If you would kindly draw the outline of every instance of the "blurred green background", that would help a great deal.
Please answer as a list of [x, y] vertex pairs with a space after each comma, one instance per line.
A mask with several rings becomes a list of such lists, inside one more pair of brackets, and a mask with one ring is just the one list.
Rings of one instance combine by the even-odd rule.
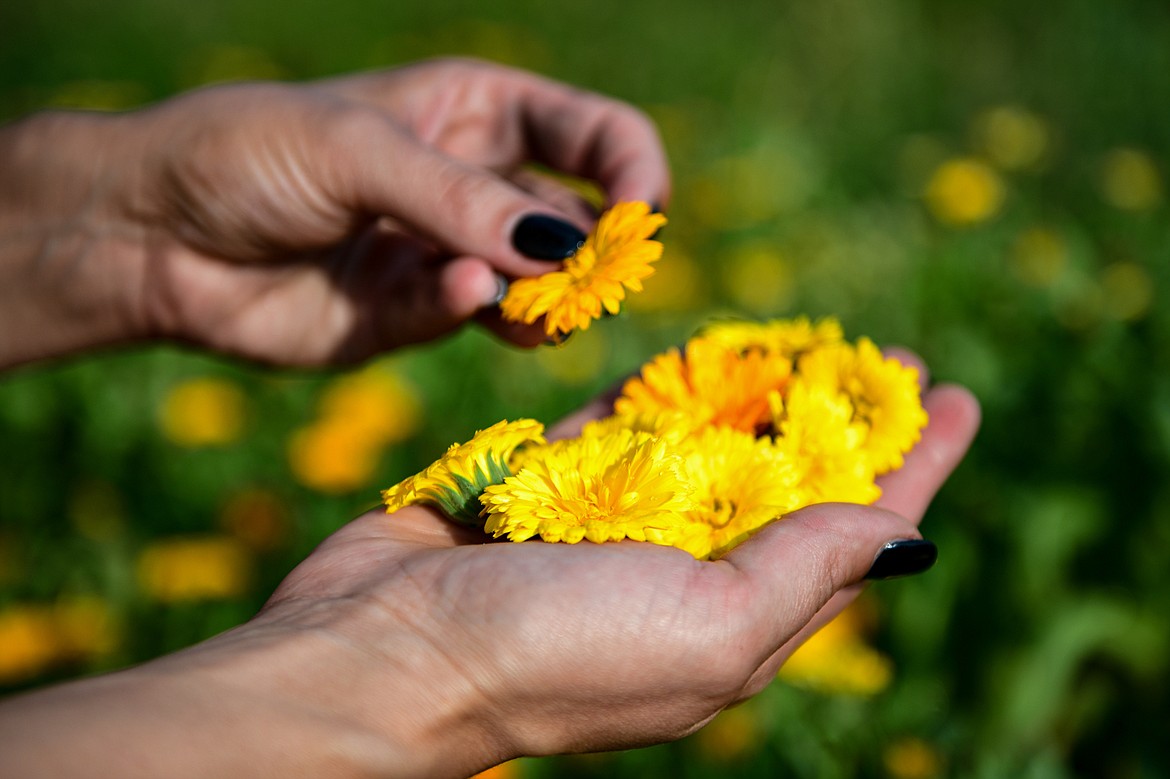
[[660, 270], [626, 312], [555, 348], [519, 353], [476, 331], [392, 356], [344, 376], [277, 373], [163, 346], [25, 368], [0, 377], [0, 687], [10, 691], [149, 658], [209, 636], [252, 615], [287, 570], [335, 527], [378, 502], [378, 491], [432, 460], [445, 446], [503, 417], [557, 418], [716, 314], [840, 316], [847, 334], [913, 346], [940, 378], [969, 385], [984, 404], [985, 424], [970, 456], [934, 504], [923, 530], [941, 546], [941, 563], [925, 577], [882, 585], [763, 695], [678, 744], [619, 754], [515, 762], [497, 770], [499, 776], [1092, 777], [1161, 777], [1170, 763], [1167, 669], [1170, 631], [1170, 365], [1163, 360], [1170, 338], [1170, 235], [1166, 191], [1170, 144], [1170, 9], [1161, 1], [1063, 2], [839, 0], [805, 3], [628, 0], [622, 3], [305, 1], [176, 3], [75, 1], [0, 5], [0, 119], [51, 105], [123, 110], [208, 82], [245, 78], [304, 79], [447, 54], [468, 54], [521, 66], [639, 104], [660, 123], [677, 182]]

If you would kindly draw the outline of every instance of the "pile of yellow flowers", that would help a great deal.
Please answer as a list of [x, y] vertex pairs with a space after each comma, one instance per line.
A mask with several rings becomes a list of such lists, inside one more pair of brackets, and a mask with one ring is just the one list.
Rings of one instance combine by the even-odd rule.
[[685, 345], [655, 357], [625, 384], [610, 416], [587, 424], [579, 437], [548, 443], [541, 423], [530, 419], [499, 422], [451, 449], [433, 465], [382, 493], [389, 512], [416, 503], [435, 505], [455, 520], [517, 542], [537, 537], [549, 542], [608, 541], [628, 538], [682, 548], [701, 560], [719, 556], [773, 520], [804, 506], [827, 501], [871, 503], [881, 495], [874, 477], [898, 468], [926, 424], [916, 369], [884, 356], [868, 338], [846, 343], [835, 319], [715, 323]]
[[[917, 369], [884, 356], [869, 339], [847, 342], [836, 319], [799, 319], [764, 322], [733, 321], [712, 323], [681, 348], [656, 356], [625, 384], [610, 416], [587, 424], [578, 437], [548, 442], [542, 424], [532, 419], [500, 422], [451, 447], [437, 462], [382, 493], [389, 513], [411, 504], [434, 505], [454, 520], [516, 542], [538, 537], [548, 542], [637, 540], [682, 548], [700, 560], [718, 557], [775, 519], [806, 505], [829, 501], [872, 503], [881, 495], [874, 478], [902, 466], [903, 456], [918, 440], [928, 418], [921, 404]], [[565, 331], [618, 306], [626, 288], [636, 289], [662, 251], [651, 236], [664, 219], [642, 204], [620, 204], [603, 218], [578, 255], [588, 261], [579, 267], [571, 263], [556, 284], [538, 285], [539, 313]]]

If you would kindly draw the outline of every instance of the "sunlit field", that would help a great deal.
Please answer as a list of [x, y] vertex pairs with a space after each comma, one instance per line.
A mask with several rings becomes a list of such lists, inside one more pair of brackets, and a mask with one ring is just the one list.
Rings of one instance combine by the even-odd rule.
[[170, 3], [11, 3], [0, 11], [0, 120], [48, 106], [124, 111], [203, 84], [242, 79], [307, 79], [458, 53], [516, 65], [633, 102], [658, 121], [676, 177], [659, 269], [624, 311], [557, 345], [522, 352], [474, 329], [340, 373], [281, 372], [158, 344], [25, 367], [0, 377], [0, 690], [15, 691], [146, 660], [217, 633], [253, 615], [284, 575], [327, 534], [379, 502], [379, 493], [486, 425], [523, 416], [553, 422], [715, 317], [837, 316], [848, 335], [914, 348], [937, 379], [965, 384], [981, 399], [985, 423], [970, 455], [929, 510], [922, 532], [939, 545], [940, 562], [924, 576], [877, 585], [803, 649], [763, 694], [677, 744], [629, 752], [515, 761], [494, 770], [498, 777], [988, 777], [1161, 777], [1170, 763], [1166, 702], [1170, 692], [1170, 232], [1170, 8], [1157, 2], [1057, 3], [832, 0], [808, 3], [637, 0], [622, 3], [289, 1]]

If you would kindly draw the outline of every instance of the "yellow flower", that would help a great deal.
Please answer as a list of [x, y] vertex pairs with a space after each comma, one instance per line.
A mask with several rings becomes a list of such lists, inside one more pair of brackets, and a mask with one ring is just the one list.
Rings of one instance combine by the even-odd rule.
[[1021, 170], [1035, 168], [1043, 161], [1049, 146], [1050, 131], [1043, 118], [1023, 108], [1015, 106], [999, 106], [986, 111], [977, 118], [973, 127], [974, 141], [995, 164], [1006, 170]]
[[0, 613], [0, 683], [14, 682], [36, 676], [52, 666], [59, 656], [60, 648], [57, 632], [50, 611], [42, 607], [17, 605], [9, 607]]
[[241, 543], [234, 539], [220, 536], [208, 536], [156, 541], [143, 550], [138, 560], [137, 571], [139, 586], [148, 597], [163, 602], [233, 598], [245, 593], [252, 579], [252, 559]]
[[352, 491], [368, 483], [377, 467], [382, 451], [380, 442], [371, 437], [368, 430], [343, 418], [328, 417], [295, 431], [288, 442], [287, 451], [290, 469], [297, 480], [306, 486], [323, 493], [338, 494]]
[[863, 602], [857, 602], [824, 626], [799, 648], [782, 666], [777, 676], [784, 681], [826, 693], [865, 696], [875, 695], [889, 686], [893, 673], [893, 665], [888, 657], [874, 649], [865, 642], [863, 633], [864, 619]]
[[863, 446], [868, 432], [866, 423], [854, 420], [854, 407], [845, 395], [828, 386], [810, 384], [798, 375], [791, 384], [786, 397], [773, 396], [773, 426], [777, 433], [776, 446], [786, 453], [797, 471], [800, 494], [799, 506], [825, 502], [873, 503], [880, 495], [880, 490], [874, 482], [874, 470]]
[[519, 768], [520, 760], [512, 760], [494, 766], [474, 775], [471, 779], [516, 779], [522, 775], [522, 771]]
[[964, 158], [947, 161], [937, 168], [927, 185], [925, 195], [926, 205], [937, 220], [950, 226], [967, 226], [979, 223], [991, 218], [1000, 210], [1005, 196], [1003, 183], [995, 171], [986, 164], [973, 158]]
[[783, 356], [793, 360], [806, 351], [840, 343], [843, 339], [843, 333], [840, 323], [834, 318], [822, 318], [814, 324], [808, 317], [803, 316], [790, 320], [775, 320], [763, 322], [729, 320], [716, 322], [702, 329], [701, 337], [741, 353], [756, 349], [761, 350], [766, 354]]
[[697, 427], [708, 425], [725, 425], [747, 432], [755, 432], [760, 425], [767, 423], [769, 413], [768, 394], [784, 387], [791, 372], [791, 361], [779, 355], [770, 355], [754, 350], [742, 354], [705, 338], [696, 338], [687, 343], [685, 356], [673, 349], [644, 365], [640, 376], [627, 380], [615, 405], [618, 414], [633, 414], [671, 410], [685, 413]]
[[684, 454], [688, 479], [695, 487], [696, 508], [686, 514], [687, 523], [675, 545], [700, 559], [719, 556], [734, 547], [773, 520], [797, 507], [800, 494], [797, 489], [798, 473], [789, 457], [773, 446], [771, 440], [725, 427], [707, 427], [685, 440], [679, 448]]
[[375, 367], [342, 376], [330, 384], [319, 400], [320, 417], [339, 423], [344, 421], [363, 431], [373, 440], [381, 444], [389, 444], [404, 440], [417, 429], [421, 415], [421, 404], [415, 391], [402, 379], [390, 371]]
[[585, 539], [598, 543], [628, 538], [662, 544], [673, 542], [683, 521], [681, 514], [695, 507], [681, 456], [670, 451], [668, 443], [649, 434], [620, 430], [606, 437], [586, 437], [557, 442], [534, 454], [519, 471], [499, 484], [487, 487], [481, 499], [487, 511], [486, 531], [519, 542], [538, 535], [545, 541], [575, 543]]
[[531, 419], [522, 419], [512, 422], [503, 421], [476, 433], [469, 442], [452, 444], [440, 460], [382, 493], [388, 514], [411, 504], [427, 504], [439, 507], [453, 520], [476, 527], [481, 526], [479, 497], [489, 485], [497, 485], [513, 473], [509, 462], [517, 449], [524, 446], [544, 444], [543, 425]]
[[878, 348], [868, 338], [860, 338], [855, 347], [846, 343], [810, 352], [799, 359], [798, 374], [810, 384], [819, 384], [847, 396], [854, 409], [854, 419], [864, 422], [868, 428], [864, 448], [875, 472], [879, 475], [901, 467], [904, 456], [921, 437], [921, 431], [927, 422], [927, 415], [921, 404], [917, 370], [892, 358], [885, 359]]
[[662, 243], [649, 238], [667, 221], [664, 215], [650, 213], [650, 205], [640, 202], [621, 202], [602, 215], [592, 233], [574, 255], [565, 261], [562, 269], [536, 277], [514, 281], [500, 306], [505, 319], [531, 324], [544, 315], [546, 333], [553, 337], [578, 329], [587, 329], [593, 319], [599, 318], [603, 311], [616, 315], [628, 289], [636, 292], [642, 289], [642, 280], [653, 273], [652, 263], [660, 259], [663, 249]]
[[172, 388], [164, 400], [159, 412], [160, 422], [164, 435], [177, 445], [191, 447], [223, 445], [235, 441], [242, 432], [245, 415], [245, 398], [240, 388], [232, 382], [216, 378], [200, 378], [186, 381]]
[[676, 444], [695, 431], [697, 427], [689, 416], [681, 412], [667, 409], [656, 411], [650, 411], [631, 414], [616, 414], [597, 420], [590, 421], [583, 426], [581, 437], [602, 437], [614, 434], [623, 429], [638, 432], [648, 433], [666, 440], [672, 444]]

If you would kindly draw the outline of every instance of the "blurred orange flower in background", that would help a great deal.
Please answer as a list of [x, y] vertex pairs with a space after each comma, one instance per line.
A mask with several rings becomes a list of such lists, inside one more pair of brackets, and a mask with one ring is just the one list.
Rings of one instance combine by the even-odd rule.
[[324, 493], [339, 494], [355, 490], [369, 483], [376, 470], [385, 447], [403, 440], [416, 431], [422, 419], [422, 404], [415, 390], [403, 378], [383, 367], [376, 366], [336, 379], [323, 393], [318, 404], [319, 414], [316, 420], [294, 432], [288, 443], [287, 450], [290, 468], [297, 480], [306, 486]]

